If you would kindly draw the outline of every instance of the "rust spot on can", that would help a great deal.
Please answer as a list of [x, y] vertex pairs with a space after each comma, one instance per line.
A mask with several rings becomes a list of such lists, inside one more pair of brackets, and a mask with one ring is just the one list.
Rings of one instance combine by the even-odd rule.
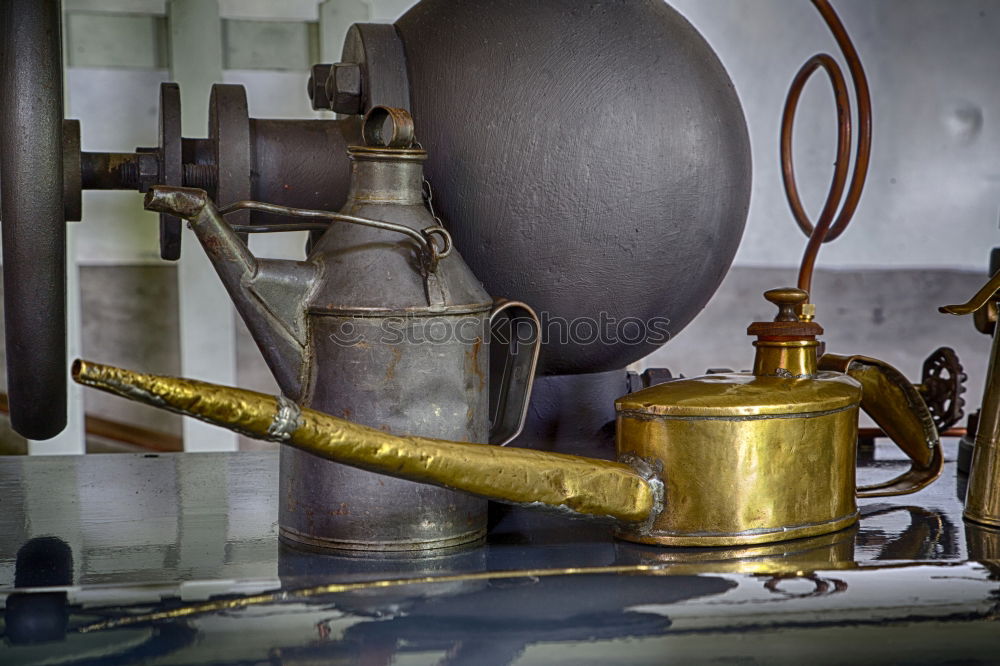
[[483, 365], [479, 361], [483, 340], [481, 337], [477, 337], [471, 346], [467, 347], [466, 356], [467, 373], [478, 380], [478, 390], [482, 391], [486, 389], [488, 379], [484, 370]]
[[401, 359], [402, 348], [397, 345], [392, 347], [392, 357], [387, 366], [385, 377], [388, 382], [394, 379], [395, 371], [398, 364]]

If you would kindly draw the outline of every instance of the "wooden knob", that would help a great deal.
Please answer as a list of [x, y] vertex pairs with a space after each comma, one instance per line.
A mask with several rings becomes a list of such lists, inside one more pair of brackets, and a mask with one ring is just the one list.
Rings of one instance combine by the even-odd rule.
[[764, 294], [764, 298], [778, 307], [779, 310], [774, 320], [776, 322], [799, 322], [798, 316], [795, 308], [808, 300], [808, 293], [801, 289], [790, 287], [767, 290]]

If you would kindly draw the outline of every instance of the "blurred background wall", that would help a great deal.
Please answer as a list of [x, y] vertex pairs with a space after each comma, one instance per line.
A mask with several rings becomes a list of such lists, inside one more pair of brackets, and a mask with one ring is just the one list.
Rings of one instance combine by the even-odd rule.
[[[990, 341], [967, 321], [937, 314], [937, 305], [965, 301], [985, 280], [988, 251], [997, 242], [1000, 190], [1000, 129], [993, 124], [1000, 102], [995, 68], [1000, 59], [1000, 7], [990, 0], [832, 0], [860, 54], [870, 80], [874, 115], [873, 152], [868, 184], [851, 229], [820, 253], [813, 293], [830, 351], [878, 356], [894, 364], [916, 381], [923, 358], [941, 344], [956, 348], [970, 375], [968, 400], [977, 405]], [[223, 82], [245, 84], [251, 117], [315, 118], [304, 89], [311, 63], [336, 60], [347, 25], [360, 21], [391, 21], [414, 3], [407, 0], [64, 0], [67, 116], [82, 121], [83, 150], [128, 150], [157, 143], [158, 85], [180, 71], [194, 72], [181, 82], [185, 136], [207, 136], [207, 85], [192, 84], [202, 63], [207, 77], [215, 66]], [[754, 186], [746, 234], [730, 275], [706, 310], [685, 331], [638, 366], [665, 366], [690, 376], [711, 367], [749, 368], [752, 357], [745, 324], [772, 315], [759, 293], [768, 288], [792, 283], [805, 241], [787, 210], [778, 167], [778, 127], [785, 94], [795, 71], [814, 53], [825, 50], [840, 59], [839, 51], [816, 10], [805, 0], [675, 0], [671, 3], [711, 42], [734, 81], [747, 117], [753, 150]], [[147, 371], [195, 376], [273, 392], [277, 390], [251, 340], [189, 235], [179, 264], [159, 260], [156, 216], [142, 212], [138, 193], [86, 192], [83, 222], [73, 226], [78, 274], [80, 348], [84, 357]], [[807, 85], [796, 121], [795, 154], [800, 189], [809, 212], [815, 216], [828, 188], [834, 152], [834, 115], [829, 84], [819, 74]], [[97, 392], [78, 394], [88, 415], [158, 431], [178, 448], [183, 437], [191, 450], [258, 446]], [[251, 247], [263, 256], [300, 257], [305, 240], [299, 233], [254, 236]], [[177, 28], [197, 22], [206, 16], [213, 40]], [[23, 451], [28, 446], [9, 431], [2, 438], [6, 451]], [[89, 450], [122, 448], [91, 435]], [[58, 444], [38, 443], [32, 452], [60, 452]]]

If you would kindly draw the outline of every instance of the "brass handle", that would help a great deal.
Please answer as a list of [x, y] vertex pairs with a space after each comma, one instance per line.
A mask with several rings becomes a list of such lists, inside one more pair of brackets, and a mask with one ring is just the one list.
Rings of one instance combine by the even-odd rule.
[[940, 476], [943, 468], [943, 454], [939, 436], [931, 415], [919, 392], [899, 371], [884, 362], [864, 356], [845, 356], [826, 354], [820, 358], [818, 365], [820, 370], [832, 370], [846, 373], [862, 385], [861, 407], [886, 433], [912, 461], [910, 470], [886, 482], [858, 488], [857, 497], [879, 497], [909, 494], [924, 488]]
[[[490, 326], [493, 337], [490, 344], [507, 343], [508, 350], [498, 386], [490, 388], [490, 405], [491, 425], [489, 443], [503, 446], [515, 439], [521, 432], [526, 421], [535, 372], [540, 351], [541, 325], [538, 316], [531, 307], [522, 302], [499, 300], [490, 315]], [[511, 319], [511, 338], [505, 341], [498, 338], [494, 332], [494, 322], [497, 316], [520, 311], [519, 317]], [[522, 340], [518, 334], [519, 324], [526, 324], [533, 330], [526, 349], [522, 349]], [[490, 372], [492, 378], [497, 373]]]
[[990, 302], [1000, 289], [1000, 270], [969, 300], [965, 304], [957, 305], [948, 305], [938, 308], [941, 313], [956, 315], [965, 315], [972, 314], [984, 307]]

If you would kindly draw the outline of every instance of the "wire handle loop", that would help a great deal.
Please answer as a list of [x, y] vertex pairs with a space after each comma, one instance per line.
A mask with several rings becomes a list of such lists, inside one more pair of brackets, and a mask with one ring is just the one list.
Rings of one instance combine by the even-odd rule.
[[[254, 201], [239, 201], [225, 207], [218, 212], [223, 216], [241, 210], [253, 210], [295, 217], [351, 223], [406, 235], [418, 244], [428, 269], [433, 272], [437, 269], [438, 261], [450, 254], [453, 244], [450, 234], [442, 227], [437, 225], [421, 230], [414, 229], [404, 225], [368, 218], [325, 211], [295, 208]], [[432, 238], [436, 235], [441, 238], [440, 246]]]

